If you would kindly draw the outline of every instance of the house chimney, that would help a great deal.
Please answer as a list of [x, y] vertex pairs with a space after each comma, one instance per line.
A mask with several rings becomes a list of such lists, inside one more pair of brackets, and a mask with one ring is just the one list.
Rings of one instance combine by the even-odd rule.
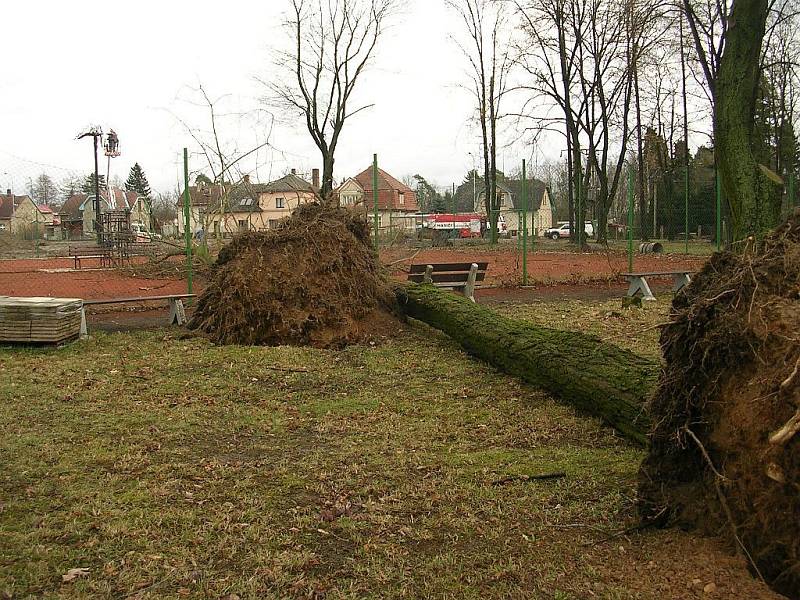
[[6, 193], [6, 195], [10, 196], [11, 194], [11, 189], [9, 188], [7, 188]]
[[250, 178], [249, 174], [245, 174], [243, 178], [244, 185], [245, 184], [250, 184]]
[[294, 175], [296, 175], [296, 169], [292, 168], [291, 170], [291, 174]]
[[320, 172], [318, 168], [313, 168], [312, 171], [312, 185], [317, 188], [321, 187], [320, 186]]

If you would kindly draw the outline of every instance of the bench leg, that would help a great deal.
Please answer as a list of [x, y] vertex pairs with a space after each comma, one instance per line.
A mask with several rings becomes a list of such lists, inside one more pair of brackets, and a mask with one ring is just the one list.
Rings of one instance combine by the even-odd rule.
[[432, 279], [433, 267], [432, 265], [428, 265], [427, 264], [425, 273], [423, 279], [423, 283], [430, 284], [432, 283]]
[[475, 302], [474, 291], [476, 280], [478, 265], [474, 263], [471, 266], [466, 284], [464, 288], [464, 296], [468, 298], [473, 302]]
[[691, 283], [691, 276], [687, 273], [682, 273], [674, 276], [673, 294], [679, 292], [682, 288]]
[[643, 300], [650, 301], [654, 301], [656, 300], [648, 284], [645, 277], [631, 277], [627, 296], [632, 297], [636, 296], [640, 292], [641, 292]]
[[79, 335], [80, 339], [88, 339], [88, 331], [85, 313], [85, 309], [82, 305], [80, 313], [80, 318], [81, 318]]
[[183, 303], [181, 299], [174, 299], [170, 299], [170, 307], [169, 322], [171, 325], [175, 324], [181, 326], [186, 324], [187, 320], [185, 315], [185, 311]]

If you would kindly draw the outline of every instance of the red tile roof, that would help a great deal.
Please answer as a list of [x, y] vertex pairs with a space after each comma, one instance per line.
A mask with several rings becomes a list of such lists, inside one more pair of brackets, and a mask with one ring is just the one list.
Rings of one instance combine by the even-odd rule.
[[75, 194], [69, 197], [64, 203], [59, 213], [60, 214], [68, 215], [73, 218], [80, 218], [81, 214], [80, 206], [87, 200], [88, 196], [89, 195], [81, 193], [79, 194]]
[[[416, 212], [418, 208], [416, 193], [413, 189], [399, 181], [378, 167], [378, 208], [384, 210], [388, 209], [412, 212]], [[357, 181], [364, 191], [364, 200], [371, 206], [371, 198], [373, 191], [373, 169], [371, 166], [352, 178]], [[399, 204], [399, 194], [403, 194], [404, 204]]]
[[26, 195], [14, 195], [2, 194], [0, 197], [0, 219], [10, 219], [14, 211], [14, 208], [19, 206], [25, 199], [31, 199]]

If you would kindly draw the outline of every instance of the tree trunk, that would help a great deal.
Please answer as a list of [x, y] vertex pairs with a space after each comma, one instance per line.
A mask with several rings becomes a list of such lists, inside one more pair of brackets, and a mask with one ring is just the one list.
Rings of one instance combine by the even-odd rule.
[[639, 83], [638, 76], [638, 48], [634, 48], [635, 56], [633, 68], [633, 76], [635, 96], [636, 127], [637, 131], [637, 191], [639, 210], [639, 217], [638, 221], [640, 237], [641, 241], [647, 241], [650, 237], [648, 233], [647, 213], [644, 177], [644, 158], [642, 128], [641, 117], [641, 104]]
[[761, 44], [764, 36], [769, 0], [737, 0], [733, 5], [725, 48], [721, 58], [715, 86], [715, 135], [723, 190], [729, 206], [734, 240], [738, 241], [754, 234], [759, 234], [776, 225], [780, 216], [780, 203], [774, 200], [778, 195], [773, 193], [773, 185], [760, 169], [753, 155], [754, 113], [760, 73]]
[[461, 344], [464, 349], [506, 373], [514, 375], [558, 397], [582, 411], [602, 419], [627, 438], [639, 444], [646, 445], [650, 424], [643, 405], [655, 387], [660, 365], [589, 335], [545, 328], [504, 317], [459, 295], [441, 291], [430, 285], [409, 284], [398, 288], [398, 298], [407, 315], [439, 329]]
[[320, 192], [320, 199], [323, 204], [331, 204], [333, 200], [333, 181], [334, 159], [333, 152], [322, 153], [323, 163], [323, 171]]

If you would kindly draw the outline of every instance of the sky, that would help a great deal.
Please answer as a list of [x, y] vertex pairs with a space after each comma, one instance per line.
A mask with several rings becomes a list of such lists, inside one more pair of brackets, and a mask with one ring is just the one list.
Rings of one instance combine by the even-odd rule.
[[[261, 82], [280, 76], [273, 64], [274, 49], [284, 38], [281, 22], [289, 0], [161, 1], [114, 2], [45, 0], [22, 2], [5, 0], [0, 5], [3, 47], [15, 49], [5, 53], [0, 82], [0, 187], [23, 191], [29, 179], [44, 171], [58, 180], [71, 171], [83, 175], [93, 170], [91, 141], [74, 139], [91, 124], [116, 130], [123, 154], [111, 162], [110, 176], [125, 179], [132, 164], [139, 161], [155, 191], [173, 191], [180, 185], [182, 148], [190, 147], [192, 173], [202, 169], [202, 159], [193, 152], [193, 141], [182, 121], [194, 128], [208, 128], [207, 114], [196, 105], [200, 83], [225, 112], [246, 112], [263, 106], [266, 90]], [[439, 185], [458, 184], [475, 164], [479, 148], [478, 130], [470, 124], [472, 98], [463, 88], [466, 63], [448, 34], [459, 25], [440, 0], [408, 0], [380, 43], [375, 57], [359, 88], [360, 99], [375, 106], [348, 121], [337, 154], [335, 177], [340, 180], [370, 166], [373, 153], [378, 153], [380, 166], [398, 178], [418, 173]], [[301, 121], [281, 113], [269, 139], [275, 151], [260, 154], [254, 179], [265, 182], [295, 168], [302, 173], [319, 166], [318, 153]], [[241, 150], [248, 148], [269, 131], [268, 123], [230, 116], [222, 120], [222, 137]], [[515, 165], [529, 149], [507, 147], [497, 161]], [[107, 171], [104, 159], [100, 171]]]

